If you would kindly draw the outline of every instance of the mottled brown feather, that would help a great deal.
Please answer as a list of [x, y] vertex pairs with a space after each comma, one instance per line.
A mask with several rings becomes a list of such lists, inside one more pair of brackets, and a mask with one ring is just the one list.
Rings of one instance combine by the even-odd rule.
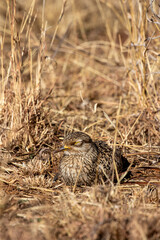
[[[93, 142], [91, 138], [86, 134], [82, 132], [75, 132], [66, 136], [63, 141], [64, 146], [68, 146], [68, 149], [65, 149], [64, 154], [60, 162], [59, 172], [61, 177], [67, 185], [75, 185], [79, 186], [84, 185], [90, 185], [94, 184], [96, 180], [100, 183], [105, 182], [112, 178], [113, 170], [113, 149], [104, 142], [100, 141]], [[126, 170], [129, 165], [129, 163], [126, 158], [123, 157], [120, 150], [116, 149], [114, 158], [116, 163], [118, 173], [121, 173]]]

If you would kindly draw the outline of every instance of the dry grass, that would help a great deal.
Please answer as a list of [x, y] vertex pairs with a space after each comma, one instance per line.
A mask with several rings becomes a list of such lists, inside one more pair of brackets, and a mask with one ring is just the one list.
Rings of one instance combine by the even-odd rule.
[[[160, 47], [160, 21], [158, 1], [107, 1], [103, 0], [87, 1], [58, 1], [24, 1], [6, 0], [1, 4], [0, 17], [0, 45], [1, 51], [0, 66], [0, 148], [1, 170], [0, 215], [0, 239], [96, 239], [116, 239], [160, 240], [160, 93], [159, 51]], [[132, 169], [132, 178], [119, 185], [84, 187], [76, 188], [75, 192], [60, 182], [53, 183], [53, 179], [58, 169], [59, 155], [54, 156], [52, 150], [60, 146], [62, 136], [73, 129], [87, 132], [95, 139], [102, 139], [114, 147], [119, 145], [130, 162], [136, 164]]]

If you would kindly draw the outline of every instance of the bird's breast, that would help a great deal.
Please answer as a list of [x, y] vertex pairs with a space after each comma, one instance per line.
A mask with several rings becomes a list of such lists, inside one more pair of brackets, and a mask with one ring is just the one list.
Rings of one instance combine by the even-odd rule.
[[78, 184], [76, 185], [86, 184], [90, 184], [91, 178], [94, 179], [95, 175], [95, 171], [96, 167], [94, 163], [93, 164], [92, 159], [89, 158], [85, 155], [64, 155], [61, 160], [60, 165], [60, 173], [66, 183], [66, 184], [73, 185], [76, 183]]

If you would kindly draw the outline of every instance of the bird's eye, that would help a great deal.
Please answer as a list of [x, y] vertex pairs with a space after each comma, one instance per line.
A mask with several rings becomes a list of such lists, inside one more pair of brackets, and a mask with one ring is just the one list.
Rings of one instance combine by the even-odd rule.
[[74, 145], [79, 146], [82, 144], [82, 141], [78, 141], [74, 142]]

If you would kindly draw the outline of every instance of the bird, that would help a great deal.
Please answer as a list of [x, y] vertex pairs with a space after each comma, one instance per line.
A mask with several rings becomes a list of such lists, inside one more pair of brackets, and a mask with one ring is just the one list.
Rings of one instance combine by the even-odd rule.
[[[80, 132], [73, 132], [65, 136], [63, 140], [63, 146], [55, 151], [55, 153], [63, 151], [63, 155], [60, 160], [59, 167], [59, 171], [58, 175], [67, 185], [74, 186], [74, 185], [79, 186], [86, 185], [90, 186], [97, 182], [98, 183], [106, 183], [112, 179], [113, 173], [115, 168], [113, 162], [113, 149], [107, 144], [103, 141], [93, 141], [91, 137], [87, 134], [79, 131]], [[122, 172], [126, 171], [130, 164], [126, 158], [122, 155], [120, 149], [116, 149], [114, 154], [114, 158], [118, 174], [122, 173]], [[114, 177], [114, 181], [117, 179]]]

